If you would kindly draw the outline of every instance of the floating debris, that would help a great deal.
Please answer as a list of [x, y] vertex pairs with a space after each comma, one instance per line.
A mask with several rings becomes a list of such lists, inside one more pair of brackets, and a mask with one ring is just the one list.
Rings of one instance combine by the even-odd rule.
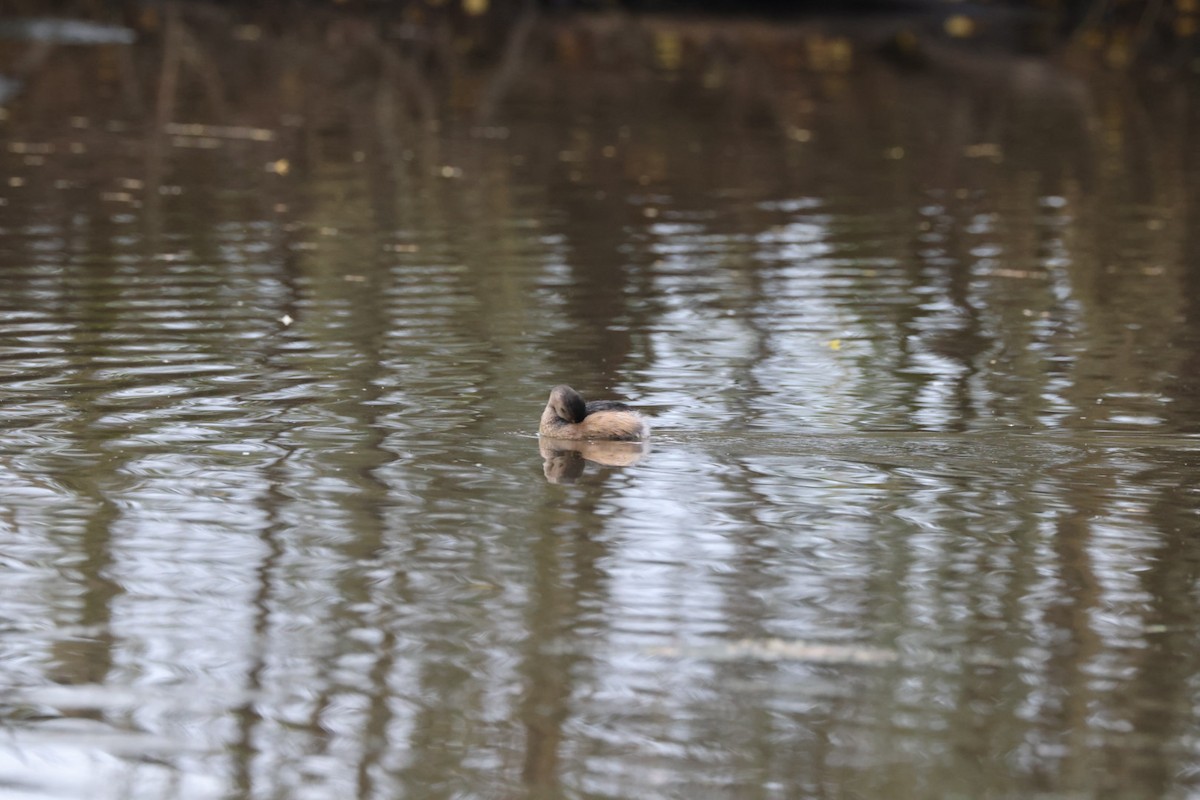
[[211, 125], [199, 123], [172, 123], [164, 124], [164, 132], [177, 136], [197, 137], [244, 140], [270, 142], [276, 139], [276, 133], [269, 129], [244, 126], [231, 126]]
[[135, 30], [125, 27], [80, 20], [45, 18], [29, 18], [27, 19], [11, 19], [0, 24], [0, 38], [56, 44], [84, 45], [93, 44], [132, 44], [136, 38]]
[[120, 191], [113, 191], [111, 192], [105, 192], [101, 193], [101, 200], [108, 202], [133, 203], [136, 198], [128, 192]]
[[963, 151], [964, 155], [969, 158], [982, 158], [999, 159], [1003, 156], [999, 145], [995, 143], [984, 142], [966, 146]]
[[215, 149], [220, 147], [222, 143], [220, 139], [213, 137], [203, 137], [173, 136], [171, 139], [171, 146], [178, 148], [211, 149]]
[[14, 141], [7, 144], [7, 151], [14, 154], [29, 155], [48, 155], [54, 153], [54, 146], [52, 143], [34, 142], [26, 142]]
[[233, 32], [233, 38], [239, 41], [248, 42], [258, 41], [262, 36], [262, 30], [261, 26], [250, 24], [236, 26]]

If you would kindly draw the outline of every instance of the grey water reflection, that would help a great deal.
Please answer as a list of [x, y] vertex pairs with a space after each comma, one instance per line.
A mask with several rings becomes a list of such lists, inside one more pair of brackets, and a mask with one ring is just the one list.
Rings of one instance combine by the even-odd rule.
[[[994, 70], [906, 71], [867, 58], [853, 69], [766, 70], [682, 26], [684, 62], [661, 63], [673, 40], [661, 30], [540, 20], [517, 30], [529, 48], [495, 73], [448, 72], [424, 82], [412, 53], [350, 23], [305, 44], [330, 70], [311, 75], [283, 45], [239, 27], [226, 41], [178, 14], [175, 33], [110, 50], [81, 48], [50, 55], [6, 116], [0, 208], [0, 702], [0, 787], [10, 797], [698, 797], [1189, 796], [1199, 788], [1197, 466], [1200, 456], [1200, 265], [1194, 87], [1148, 83], [1136, 100], [1048, 64], [1003, 83]], [[561, 382], [636, 405], [654, 419], [651, 444], [540, 442], [533, 436], [548, 387]], [[211, 70], [187, 71], [224, 47], [231, 65], [255, 65], [259, 83]], [[379, 71], [339, 60], [338, 37], [362, 37]], [[129, 99], [139, 69], [161, 89], [152, 112]], [[603, 54], [646, 45], [645, 68]], [[781, 29], [776, 35], [813, 53], [822, 40]]]

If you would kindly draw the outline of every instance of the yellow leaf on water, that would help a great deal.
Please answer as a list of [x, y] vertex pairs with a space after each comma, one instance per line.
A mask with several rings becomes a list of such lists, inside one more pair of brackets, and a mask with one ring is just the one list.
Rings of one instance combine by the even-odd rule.
[[966, 38], [972, 36], [975, 32], [976, 27], [974, 21], [963, 15], [953, 15], [945, 20], [944, 25], [944, 29], [947, 35], [956, 38]]
[[655, 52], [659, 65], [664, 69], [672, 71], [680, 67], [683, 57], [683, 42], [678, 35], [668, 32], [660, 32], [655, 37]]

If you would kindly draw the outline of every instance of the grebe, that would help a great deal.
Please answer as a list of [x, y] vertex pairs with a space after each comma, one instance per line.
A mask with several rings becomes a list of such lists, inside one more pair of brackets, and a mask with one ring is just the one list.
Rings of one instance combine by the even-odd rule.
[[553, 388], [540, 420], [539, 434], [545, 437], [578, 440], [642, 441], [649, 435], [649, 426], [640, 414], [625, 404], [615, 401], [599, 401], [585, 402], [583, 397], [568, 385], [558, 385]]

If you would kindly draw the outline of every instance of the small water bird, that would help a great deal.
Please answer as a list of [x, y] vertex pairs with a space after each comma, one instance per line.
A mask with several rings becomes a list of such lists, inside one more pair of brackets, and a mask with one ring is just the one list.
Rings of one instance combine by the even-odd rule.
[[552, 389], [546, 406], [540, 419], [539, 434], [544, 437], [579, 440], [641, 441], [649, 436], [649, 426], [639, 413], [627, 405], [616, 401], [598, 401], [586, 402], [578, 392], [566, 385], [558, 385]]

